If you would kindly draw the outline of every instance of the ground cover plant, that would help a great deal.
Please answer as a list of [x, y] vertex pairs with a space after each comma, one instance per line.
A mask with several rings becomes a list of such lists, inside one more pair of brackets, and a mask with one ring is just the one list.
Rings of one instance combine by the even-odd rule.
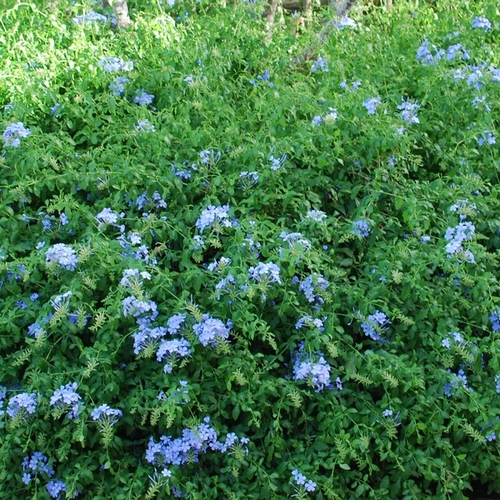
[[[89, 2], [60, 1], [51, 7], [5, 0], [1, 1], [0, 156], [0, 492], [14, 499], [83, 498], [101, 499], [172, 498], [462, 499], [480, 485], [491, 492], [500, 491], [500, 294], [497, 276], [500, 238], [498, 113], [500, 104], [499, 11], [494, 0], [397, 4], [390, 13], [365, 3], [355, 8], [311, 59], [296, 65], [317, 28], [313, 24], [297, 38], [292, 15], [276, 25], [270, 44], [259, 2], [129, 2], [132, 25], [128, 30], [113, 30], [113, 14]], [[315, 23], [330, 13], [319, 11]]]

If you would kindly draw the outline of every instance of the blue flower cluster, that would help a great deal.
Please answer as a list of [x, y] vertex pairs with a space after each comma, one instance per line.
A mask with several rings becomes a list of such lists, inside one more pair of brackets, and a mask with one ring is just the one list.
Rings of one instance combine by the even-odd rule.
[[303, 486], [306, 492], [314, 492], [317, 486], [315, 482], [311, 480], [307, 480], [306, 476], [305, 476], [296, 469], [295, 468], [292, 472], [291, 484], [295, 486]]
[[391, 322], [388, 318], [384, 313], [377, 310], [374, 314], [368, 316], [367, 321], [361, 322], [361, 327], [365, 335], [377, 342], [388, 342], [388, 340], [382, 337], [381, 334], [387, 331], [387, 327]]
[[465, 222], [460, 222], [456, 227], [448, 227], [445, 234], [445, 238], [448, 242], [445, 247], [448, 257], [463, 252], [468, 263], [472, 263], [476, 262], [474, 256], [470, 250], [464, 250], [463, 246], [463, 242], [471, 240], [475, 233], [475, 227], [471, 222], [467, 221]]
[[133, 100], [133, 102], [139, 105], [144, 106], [151, 104], [153, 101], [155, 96], [153, 94], [149, 94], [144, 90], [146, 89], [136, 90], [136, 95]]
[[233, 323], [228, 319], [225, 326], [221, 320], [213, 318], [208, 314], [204, 314], [201, 322], [194, 325], [193, 328], [194, 332], [197, 336], [201, 344], [206, 347], [208, 345], [214, 348], [222, 341], [227, 340]]
[[271, 163], [271, 167], [270, 165], [271, 170], [276, 171], [281, 169], [284, 165], [287, 158], [287, 154], [283, 154], [280, 158], [276, 158], [272, 155], [270, 156], [269, 160]]
[[374, 115], [376, 112], [377, 107], [381, 104], [381, 102], [380, 98], [376, 97], [367, 99], [363, 102], [363, 106], [367, 109], [368, 114]]
[[486, 18], [482, 17], [475, 17], [471, 22], [471, 24], [473, 28], [482, 29], [486, 31], [490, 30], [492, 26], [490, 21]]
[[76, 16], [77, 17], [72, 18], [72, 22], [76, 24], [90, 24], [93, 22], [97, 22], [106, 23], [109, 18], [92, 10], [85, 14]]
[[305, 295], [308, 301], [312, 303], [315, 302], [319, 304], [323, 304], [325, 299], [321, 296], [322, 292], [326, 291], [329, 286], [329, 282], [321, 275], [317, 273], [313, 273], [300, 282], [299, 287], [299, 291], [302, 291]]
[[6, 412], [9, 417], [14, 418], [19, 416], [25, 418], [29, 415], [33, 414], [36, 410], [38, 402], [36, 394], [24, 393], [20, 393], [20, 394], [13, 396], [9, 401]]
[[129, 83], [130, 81], [128, 78], [124, 77], [118, 77], [112, 82], [111, 82], [108, 88], [112, 91], [113, 94], [119, 96], [124, 94], [125, 90], [125, 84]]
[[20, 146], [20, 139], [28, 137], [31, 133], [30, 129], [26, 128], [22, 122], [18, 122], [12, 124], [7, 127], [2, 136], [6, 146], [14, 147], [16, 148]]
[[76, 392], [77, 387], [77, 383], [69, 383], [56, 390], [50, 399], [50, 406], [54, 407], [57, 410], [67, 411], [67, 415], [69, 419], [75, 419], [79, 418], [79, 413], [82, 407], [81, 398]]
[[62, 495], [66, 490], [66, 485], [63, 481], [59, 480], [52, 480], [47, 483], [46, 488], [51, 498], [58, 500], [62, 499]]
[[366, 220], [362, 219], [363, 220], [355, 221], [353, 222], [353, 226], [352, 233], [362, 237], [363, 238], [365, 238], [369, 236], [371, 231], [369, 226]]
[[135, 125], [135, 130], [139, 132], [147, 132], [145, 133], [155, 132], [156, 130], [153, 124], [147, 119], [142, 119], [144, 120], [139, 120], [136, 126]]
[[167, 340], [162, 340], [157, 351], [157, 361], [160, 362], [166, 360], [164, 368], [164, 373], [171, 373], [173, 369], [173, 365], [176, 358], [190, 356], [191, 352], [191, 347], [189, 342], [184, 337], [179, 339]]
[[448, 349], [451, 349], [452, 345], [463, 346], [467, 345], [467, 343], [459, 332], [451, 332], [447, 335], [451, 335], [450, 336], [443, 339], [441, 343], [442, 347], [444, 347]]
[[492, 313], [489, 318], [492, 325], [492, 330], [495, 332], [500, 332], [500, 306], [497, 310]]
[[487, 143], [487, 144], [492, 145], [496, 143], [496, 138], [490, 130], [485, 130], [477, 140], [478, 146], [482, 146]]
[[211, 205], [202, 211], [202, 212], [195, 225], [198, 230], [202, 233], [208, 228], [217, 224], [223, 227], [233, 227], [233, 222], [229, 218], [229, 205], [220, 206], [216, 207], [216, 206]]
[[451, 374], [451, 378], [450, 382], [444, 385], [444, 394], [448, 397], [453, 396], [456, 389], [461, 389], [459, 388], [465, 389], [473, 393], [473, 389], [468, 385], [468, 381], [463, 368], [460, 368], [457, 374], [454, 373], [449, 370], [447, 372]]
[[48, 478], [52, 477], [55, 473], [53, 468], [48, 465], [48, 459], [43, 453], [35, 451], [31, 456], [24, 457], [22, 464], [23, 473], [22, 480], [24, 484], [28, 485], [31, 481], [38, 473], [42, 472], [47, 475]]
[[328, 64], [326, 60], [322, 57], [318, 57], [318, 59], [314, 62], [312, 67], [311, 70], [313, 72], [321, 71], [322, 72], [328, 72], [329, 70]]
[[319, 210], [309, 210], [306, 215], [306, 219], [311, 220], [315, 222], [322, 222], [327, 216], [328, 215], [324, 212]]
[[[249, 440], [244, 437], [238, 438], [233, 432], [227, 435], [225, 443], [220, 442], [216, 431], [210, 424], [210, 418], [206, 417], [203, 422], [193, 429], [184, 428], [182, 432], [182, 437], [173, 439], [169, 436], [162, 436], [157, 444], [151, 436], [146, 452], [146, 458], [147, 462], [155, 465], [182, 465], [190, 461], [198, 462], [200, 454], [203, 454], [210, 450], [225, 453], [237, 445], [244, 446], [248, 444]], [[248, 449], [244, 450], [248, 453]]]
[[418, 124], [419, 120], [416, 114], [417, 110], [420, 108], [420, 104], [410, 102], [409, 100], [403, 100], [402, 104], [397, 106], [401, 113], [400, 115], [402, 119], [406, 121], [410, 124]]
[[323, 320], [317, 318], [315, 319], [310, 316], [311, 315], [307, 315], [302, 317], [297, 321], [297, 322], [295, 326], [296, 329], [300, 329], [304, 327], [304, 325], [311, 327], [319, 328], [317, 329], [320, 331], [324, 331], [324, 320], [326, 320], [326, 318]]
[[117, 420], [123, 416], [122, 411], [117, 409], [110, 408], [108, 404], [103, 404], [96, 408], [92, 411], [91, 416], [93, 421], [105, 421], [109, 422], [113, 425], [119, 421]]
[[214, 150], [204, 150], [200, 152], [200, 157], [202, 164], [209, 166], [214, 166], [220, 161], [222, 154], [219, 150], [216, 154]]
[[[330, 377], [331, 366], [325, 361], [322, 351], [316, 351], [312, 353], [305, 352], [305, 343], [301, 342], [296, 351], [292, 353], [293, 373], [293, 377], [295, 381], [306, 380], [310, 382], [314, 387], [316, 392], [320, 392], [326, 388], [332, 388]], [[340, 378], [336, 378], [335, 383], [338, 390], [342, 390], [342, 383]]]
[[46, 262], [49, 264], [55, 263], [61, 266], [61, 268], [68, 270], [73, 271], [75, 270], [78, 263], [78, 258], [75, 252], [71, 246], [61, 243], [54, 245], [47, 250], [46, 255]]
[[111, 72], [124, 71], [128, 72], [133, 70], [134, 65], [132, 61], [125, 61], [119, 58], [115, 57], [102, 58], [98, 63], [98, 66], [102, 67], [105, 72]]

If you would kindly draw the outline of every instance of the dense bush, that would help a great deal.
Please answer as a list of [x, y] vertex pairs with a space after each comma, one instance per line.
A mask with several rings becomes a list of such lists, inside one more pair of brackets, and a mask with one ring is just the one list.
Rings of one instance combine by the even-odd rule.
[[288, 25], [277, 26], [272, 43], [266, 46], [260, 5], [242, 2], [223, 8], [212, 2], [130, 2], [133, 28], [115, 32], [110, 14], [60, 0], [57, 7], [42, 10], [33, 4], [4, 1], [0, 92], [2, 146], [0, 216], [0, 325], [0, 491], [11, 498], [196, 498], [461, 499], [476, 483], [500, 490], [500, 414], [499, 201], [498, 111], [500, 106], [499, 15], [494, 0], [445, 2], [429, 8], [396, 7], [390, 14], [373, 8], [352, 12], [354, 22], [341, 21], [320, 54], [297, 68], [292, 61], [310, 43], [307, 33], [296, 39]]

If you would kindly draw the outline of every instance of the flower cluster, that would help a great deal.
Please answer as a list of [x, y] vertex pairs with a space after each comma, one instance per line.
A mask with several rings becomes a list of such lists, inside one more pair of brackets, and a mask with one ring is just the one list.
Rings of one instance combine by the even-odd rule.
[[47, 483], [46, 488], [51, 498], [58, 500], [62, 499], [62, 493], [66, 491], [66, 485], [63, 481], [59, 480], [52, 480]]
[[497, 310], [492, 313], [489, 318], [492, 325], [492, 330], [495, 332], [500, 332], [500, 306]]
[[216, 154], [214, 150], [204, 150], [200, 152], [200, 157], [202, 164], [211, 166], [215, 166], [219, 161], [221, 158], [222, 154], [219, 150]]
[[196, 222], [196, 228], [198, 228], [200, 232], [204, 232], [205, 229], [212, 226], [231, 227], [234, 225], [229, 218], [229, 205], [219, 206], [218, 207], [211, 205], [202, 211], [201, 215]]
[[7, 408], [6, 412], [9, 417], [14, 418], [19, 416], [25, 418], [29, 415], [33, 414], [36, 410], [38, 402], [37, 401], [37, 397], [35, 394], [25, 393], [21, 393], [10, 398]]
[[[293, 370], [293, 377], [295, 381], [306, 380], [310, 382], [315, 388], [316, 392], [321, 392], [323, 389], [332, 387], [330, 380], [330, 372], [331, 368], [320, 351], [310, 354], [305, 351], [305, 346], [304, 342], [301, 342], [298, 349], [292, 354]], [[339, 387], [337, 383], [337, 388]]]
[[309, 302], [316, 302], [320, 304], [324, 303], [323, 297], [321, 296], [322, 292], [326, 291], [329, 286], [328, 281], [321, 275], [317, 273], [313, 273], [300, 282], [299, 286], [299, 290], [303, 292]]
[[486, 18], [482, 17], [475, 17], [471, 22], [472, 27], [475, 28], [482, 29], [486, 31], [490, 30], [492, 26], [490, 21]]
[[28, 137], [31, 133], [31, 129], [25, 128], [22, 122], [18, 122], [12, 124], [7, 127], [2, 136], [6, 146], [14, 147], [16, 148], [20, 146], [20, 139]]
[[248, 271], [248, 276], [253, 279], [260, 282], [264, 280], [268, 282], [275, 282], [279, 284], [282, 283], [279, 275], [280, 269], [277, 265], [272, 262], [266, 263], [260, 263], [255, 267], [250, 267]]
[[367, 99], [363, 102], [363, 106], [367, 109], [368, 114], [374, 115], [376, 112], [377, 107], [381, 104], [381, 102], [380, 98], [376, 97], [377, 98], [371, 98]]
[[421, 46], [417, 49], [416, 60], [425, 65], [435, 65], [444, 55], [446, 51], [439, 49], [427, 39], [425, 39]]
[[53, 468], [48, 465], [48, 459], [43, 453], [39, 452], [35, 452], [30, 456], [24, 457], [22, 464], [23, 473], [22, 480], [24, 484], [28, 485], [34, 477], [40, 472], [45, 473], [49, 478], [53, 476], [55, 472]]
[[289, 234], [284, 231], [282, 231], [279, 237], [289, 244], [289, 247], [292, 248], [298, 244], [305, 249], [311, 249], [312, 245], [309, 240], [305, 239], [302, 234], [298, 232], [294, 233], [289, 233]]
[[295, 468], [292, 472], [291, 484], [293, 484], [296, 486], [303, 486], [306, 492], [314, 492], [316, 488], [316, 483], [311, 480], [307, 480], [306, 476], [305, 476], [296, 469]]
[[196, 323], [193, 327], [194, 333], [196, 334], [201, 344], [206, 347], [208, 345], [215, 347], [222, 341], [228, 339], [230, 331], [233, 325], [229, 319], [225, 325], [221, 320], [213, 318], [208, 314], [204, 314], [201, 323]]
[[77, 17], [72, 18], [72, 22], [76, 24], [89, 24], [93, 22], [97, 22], [106, 23], [109, 19], [104, 15], [100, 14], [92, 10], [85, 14], [76, 16]]
[[210, 424], [210, 418], [206, 417], [203, 422], [193, 429], [184, 428], [182, 432], [182, 437], [173, 439], [169, 436], [162, 436], [157, 444], [151, 436], [146, 452], [146, 459], [148, 463], [159, 465], [182, 465], [188, 462], [198, 462], [200, 454], [203, 454], [210, 450], [225, 453], [238, 444], [245, 445], [250, 441], [245, 437], [239, 438], [233, 433], [228, 434], [225, 443], [220, 442], [216, 431]]
[[451, 332], [447, 335], [450, 335], [450, 337], [447, 337], [442, 340], [441, 345], [447, 349], [451, 349], [452, 345], [463, 346], [467, 344], [462, 336], [459, 332]]
[[317, 222], [322, 222], [327, 216], [328, 215], [324, 212], [319, 210], [309, 210], [306, 215], [306, 219], [311, 220]]
[[462, 247], [464, 241], [470, 241], [475, 233], [475, 227], [471, 222], [468, 221], [464, 222], [460, 222], [456, 227], [448, 227], [445, 234], [445, 238], [448, 242], [445, 248], [449, 258], [454, 254], [464, 252], [467, 262], [471, 263], [475, 262], [474, 256], [470, 250], [464, 250], [463, 245]]
[[80, 395], [76, 394], [77, 383], [68, 383], [67, 385], [63, 386], [56, 390], [50, 399], [50, 406], [54, 407], [58, 411], [67, 411], [67, 415], [69, 419], [75, 419], [79, 417], [79, 413], [82, 405]]
[[119, 284], [124, 287], [128, 287], [133, 288], [137, 286], [143, 286], [143, 283], [142, 279], [151, 280], [151, 273], [144, 271], [140, 271], [137, 269], [127, 269], [123, 271], [123, 276]]
[[276, 171], [281, 169], [284, 165], [287, 158], [287, 154], [283, 154], [280, 158], [275, 158], [272, 154], [269, 159], [271, 163], [271, 170]]
[[207, 266], [208, 271], [212, 272], [218, 269], [223, 269], [231, 264], [232, 260], [229, 258], [222, 256], [219, 260], [218, 262], [216, 258], [212, 263]]
[[481, 146], [487, 143], [487, 144], [492, 145], [496, 143], [496, 138], [490, 130], [485, 130], [478, 139], [477, 142], [479, 146]]
[[148, 191], [144, 191], [137, 199], [135, 202], [139, 210], [143, 210], [146, 207], [153, 207], [156, 209], [167, 209], [167, 204], [158, 191], [154, 191], [154, 192], [150, 197], [147, 192]]
[[366, 220], [362, 219], [363, 220], [355, 221], [353, 223], [353, 227], [352, 232], [357, 235], [363, 237], [361, 238], [365, 238], [369, 236], [371, 231], [369, 226]]
[[164, 373], [172, 373], [174, 361], [177, 357], [185, 357], [190, 355], [192, 353], [190, 344], [185, 338], [179, 338], [181, 339], [163, 340], [160, 344], [157, 353], [157, 361], [162, 362], [160, 361], [167, 360], [164, 369]]
[[133, 70], [134, 65], [132, 61], [125, 61], [119, 58], [115, 57], [102, 58], [98, 63], [98, 66], [102, 67], [105, 72], [111, 72], [124, 71], [128, 72]]
[[361, 327], [365, 335], [378, 342], [389, 342], [380, 335], [386, 331], [387, 331], [387, 325], [391, 323], [391, 322], [385, 314], [377, 310], [374, 314], [368, 316], [367, 320], [361, 323]]
[[447, 372], [451, 374], [451, 378], [450, 382], [444, 385], [444, 394], [448, 397], [453, 396], [456, 389], [461, 389], [459, 388], [465, 389], [473, 393], [473, 389], [468, 385], [468, 381], [463, 368], [460, 368], [457, 374], [454, 373], [449, 370]]
[[324, 72], [328, 72], [329, 70], [328, 64], [324, 58], [320, 57], [319, 57], [314, 63], [311, 69], [312, 72], [315, 72], [319, 71]]
[[296, 329], [300, 329], [304, 327], [304, 325], [311, 327], [314, 327], [319, 329], [319, 331], [324, 331], [324, 324], [323, 320], [317, 318], [315, 319], [310, 316], [311, 315], [307, 315], [302, 317], [297, 321], [297, 322], [295, 326]]
[[135, 130], [139, 131], [140, 132], [155, 132], [155, 128], [153, 124], [147, 119], [142, 119], [144, 120], [139, 120], [136, 126], [135, 125]]
[[136, 104], [143, 106], [151, 104], [153, 101], [155, 96], [153, 94], [149, 94], [143, 89], [136, 91], [136, 95], [133, 100]]
[[123, 77], [118, 77], [112, 82], [111, 82], [108, 88], [112, 91], [113, 94], [119, 96], [119, 95], [123, 95], [125, 91], [125, 84], [130, 82], [129, 78]]
[[410, 124], [414, 124], [419, 123], [419, 119], [416, 115], [417, 110], [420, 108], [420, 104], [410, 102], [409, 100], [403, 100], [402, 104], [397, 106], [401, 113], [400, 115], [402, 119], [406, 121]]
[[99, 421], [105, 421], [109, 422], [113, 425], [119, 421], [117, 420], [123, 416], [123, 412], [121, 410], [110, 408], [107, 404], [103, 404], [93, 410], [91, 415], [92, 420], [96, 422]]
[[62, 268], [67, 270], [74, 271], [76, 268], [78, 262], [78, 258], [75, 251], [73, 250], [71, 246], [61, 243], [59, 243], [49, 248], [46, 253], [46, 261], [48, 264], [55, 263], [59, 264]]

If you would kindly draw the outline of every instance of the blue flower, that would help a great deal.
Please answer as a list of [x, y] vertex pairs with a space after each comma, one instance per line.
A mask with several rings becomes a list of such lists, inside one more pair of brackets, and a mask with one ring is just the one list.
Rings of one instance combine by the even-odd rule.
[[366, 99], [363, 103], [363, 106], [366, 108], [368, 113], [372, 115], [374, 115], [378, 106], [382, 103], [381, 102], [379, 98], [368, 98], [370, 99]]
[[83, 15], [75, 16], [77, 17], [72, 18], [72, 22], [76, 24], [89, 24], [93, 22], [97, 22], [106, 23], [109, 18], [92, 10], [87, 13]]
[[324, 72], [328, 72], [329, 70], [328, 64], [327, 64], [326, 60], [321, 57], [319, 57], [314, 63], [311, 69], [312, 72], [320, 71]]
[[208, 314], [204, 314], [201, 322], [194, 325], [193, 328], [194, 332], [197, 336], [201, 344], [206, 347], [208, 345], [215, 347], [222, 341], [228, 339], [230, 331], [233, 325], [231, 321], [227, 321], [226, 326], [221, 320], [213, 318]]
[[5, 146], [16, 147], [16, 148], [20, 146], [20, 139], [28, 137], [31, 133], [30, 129], [25, 128], [22, 122], [18, 122], [12, 124], [7, 127], [2, 136], [5, 143]]
[[67, 270], [74, 271], [78, 262], [78, 259], [76, 253], [70, 246], [65, 244], [59, 243], [49, 248], [46, 253], [46, 261], [48, 264], [55, 263], [59, 264], [62, 268]]
[[127, 72], [132, 70], [134, 65], [132, 61], [125, 61], [119, 58], [115, 57], [111, 57], [107, 58], [103, 58], [98, 62], [98, 66], [102, 67], [105, 72], [127, 71]]
[[68, 410], [67, 415], [69, 419], [75, 419], [79, 417], [79, 413], [82, 405], [80, 395], [76, 394], [77, 384], [78, 383], [74, 382], [62, 386], [56, 390], [50, 399], [50, 406], [54, 407], [58, 410]]
[[26, 393], [22, 393], [12, 397], [9, 401], [6, 412], [12, 419], [20, 415], [24, 418], [26, 418], [26, 414], [30, 415], [34, 413], [36, 409], [37, 405], [37, 396], [34, 394]]
[[155, 95], [149, 94], [143, 89], [136, 91], [136, 97], [133, 98], [134, 103], [144, 106], [144, 105], [148, 105], [152, 103], [154, 99]]
[[62, 493], [66, 491], [66, 486], [64, 482], [60, 480], [52, 480], [47, 483], [46, 488], [51, 498], [58, 500], [62, 499]]
[[492, 330], [495, 332], [500, 332], [500, 306], [498, 309], [491, 314], [489, 318], [492, 325]]
[[473, 28], [483, 29], [485, 32], [491, 29], [492, 26], [490, 21], [486, 18], [482, 17], [477, 17], [472, 20], [471, 24]]
[[323, 122], [323, 118], [319, 115], [315, 115], [311, 123], [314, 126], [320, 126]]
[[410, 102], [409, 100], [403, 100], [402, 104], [397, 106], [401, 112], [400, 117], [404, 120], [411, 124], [419, 123], [419, 119], [416, 115], [417, 110], [420, 108], [420, 104]]
[[112, 424], [115, 424], [123, 415], [122, 411], [117, 409], [111, 409], [107, 404], [103, 404], [93, 410], [91, 414], [93, 421], [104, 421], [104, 420], [108, 421]]
[[111, 82], [108, 88], [111, 90], [114, 95], [122, 95], [125, 91], [125, 84], [129, 83], [129, 79], [125, 77], [118, 77], [112, 82]]
[[490, 130], [487, 130], [482, 133], [481, 137], [478, 138], [477, 143], [480, 147], [486, 143], [490, 145], [492, 145], [496, 143], [496, 138], [492, 133]]
[[48, 465], [48, 457], [41, 453], [42, 452], [34, 451], [31, 457], [29, 455], [24, 458], [22, 463], [23, 473], [22, 481], [26, 485], [30, 483], [34, 476], [41, 472], [45, 473], [50, 479], [54, 474], [54, 469]]
[[232, 227], [233, 225], [229, 218], [229, 206], [227, 205], [217, 207], [212, 205], [202, 211], [201, 215], [196, 222], [196, 228], [198, 228], [200, 232], [204, 232], [205, 229], [216, 224], [222, 227]]
[[388, 342], [388, 340], [383, 338], [380, 334], [387, 330], [387, 325], [391, 323], [387, 316], [383, 313], [377, 310], [374, 314], [368, 316], [367, 321], [361, 323], [361, 327], [365, 335], [377, 342]]
[[323, 278], [323, 276], [317, 273], [315, 273], [310, 275], [302, 281], [299, 285], [299, 290], [304, 293], [309, 302], [317, 302], [321, 304], [324, 303], [324, 300], [320, 294], [328, 288], [329, 284], [327, 280]]
[[366, 220], [364, 219], [357, 221], [353, 222], [353, 228], [352, 232], [355, 234], [365, 238], [369, 236], [371, 231]]

